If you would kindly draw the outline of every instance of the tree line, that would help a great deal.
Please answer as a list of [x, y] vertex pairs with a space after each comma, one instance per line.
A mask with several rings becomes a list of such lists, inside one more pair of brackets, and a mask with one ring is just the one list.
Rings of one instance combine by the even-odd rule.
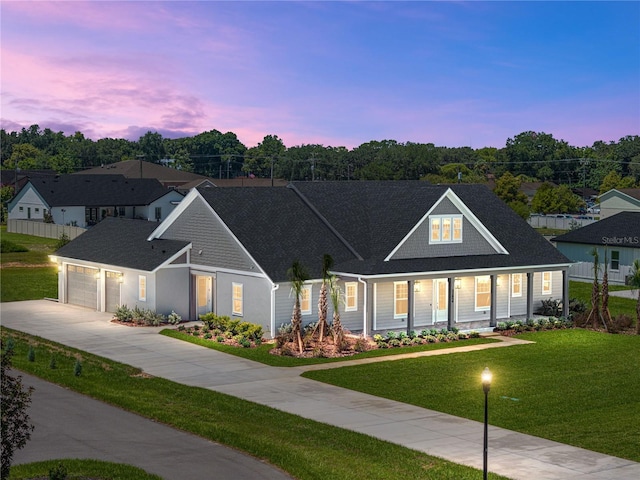
[[163, 138], [160, 133], [149, 131], [137, 141], [109, 138], [94, 140], [87, 138], [80, 132], [70, 135], [33, 125], [18, 131], [0, 131], [1, 163], [3, 169], [52, 169], [60, 173], [69, 173], [124, 160], [141, 159], [216, 178], [230, 178], [247, 175], [281, 178], [288, 180], [427, 180], [433, 183], [471, 183], [486, 182], [488, 178], [499, 178], [508, 172], [522, 181], [546, 181], [572, 188], [588, 188], [600, 190], [606, 178], [615, 187], [636, 186], [640, 180], [640, 135], [628, 135], [615, 142], [596, 141], [591, 147], [575, 147], [544, 132], [526, 131], [507, 139], [504, 148], [486, 147], [482, 148], [437, 146], [432, 143], [399, 142], [394, 140], [370, 141], [352, 149], [312, 144], [287, 147], [277, 135], [268, 135], [256, 146], [248, 148], [231, 132], [223, 133], [213, 130], [189, 137], [175, 139]]

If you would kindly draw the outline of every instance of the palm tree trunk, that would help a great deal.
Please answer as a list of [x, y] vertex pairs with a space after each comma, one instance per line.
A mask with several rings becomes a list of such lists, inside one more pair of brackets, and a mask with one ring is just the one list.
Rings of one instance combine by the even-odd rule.
[[326, 321], [327, 317], [328, 304], [327, 299], [327, 289], [326, 282], [323, 281], [320, 292], [319, 296], [318, 305], [318, 311], [319, 319], [316, 328], [319, 332], [319, 342], [322, 343], [323, 341], [327, 323]]
[[636, 306], [636, 334], [640, 336], [640, 290], [639, 288], [638, 297], [638, 298]]

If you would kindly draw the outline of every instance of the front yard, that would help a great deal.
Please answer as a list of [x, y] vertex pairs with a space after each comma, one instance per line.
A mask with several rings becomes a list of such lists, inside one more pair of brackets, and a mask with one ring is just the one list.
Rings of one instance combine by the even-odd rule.
[[305, 377], [343, 387], [479, 421], [483, 419], [483, 395], [479, 379], [482, 371], [487, 365], [494, 374], [490, 394], [490, 424], [640, 462], [640, 336], [607, 334], [578, 329], [521, 334], [519, 338], [533, 340], [535, 344], [465, 353], [378, 363], [304, 373]]

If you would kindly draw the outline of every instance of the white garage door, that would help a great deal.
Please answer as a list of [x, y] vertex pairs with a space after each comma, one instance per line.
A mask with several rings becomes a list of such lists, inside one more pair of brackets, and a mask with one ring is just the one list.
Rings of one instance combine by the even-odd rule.
[[120, 273], [112, 271], [105, 271], [105, 312], [115, 312], [120, 303]]
[[67, 302], [71, 304], [87, 307], [94, 309], [98, 309], [97, 301], [98, 297], [97, 292], [97, 280], [96, 275], [100, 272], [96, 269], [82, 266], [67, 265]]

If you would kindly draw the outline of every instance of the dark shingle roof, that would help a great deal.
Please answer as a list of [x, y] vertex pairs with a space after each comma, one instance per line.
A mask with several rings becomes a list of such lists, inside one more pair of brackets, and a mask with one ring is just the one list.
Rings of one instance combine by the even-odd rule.
[[560, 243], [575, 243], [593, 245], [613, 245], [640, 248], [640, 212], [620, 212], [620, 213], [556, 237], [551, 240]]
[[58, 256], [118, 266], [146, 271], [152, 271], [190, 243], [185, 241], [156, 239], [151, 241], [145, 240], [157, 227], [159, 223], [140, 220], [109, 217], [104, 220], [55, 252]]
[[128, 179], [121, 175], [80, 175], [72, 174], [52, 177], [42, 177], [29, 181], [50, 207], [59, 206], [88, 206], [92, 207], [109, 206], [133, 206], [147, 205], [169, 192], [157, 179]]
[[414, 181], [363, 182], [317, 182], [295, 183], [288, 189], [204, 189], [198, 190], [272, 279], [276, 281], [286, 280], [286, 271], [296, 258], [306, 264], [313, 278], [319, 278], [322, 254], [329, 253], [335, 259], [334, 271], [367, 275], [544, 265], [570, 263], [567, 259], [483, 185], [451, 185], [452, 189], [506, 249], [509, 254], [424, 258], [384, 261], [386, 257], [421, 219], [449, 187]]
[[131, 179], [138, 179], [142, 178], [155, 179], [166, 185], [179, 185], [196, 180], [203, 180], [208, 177], [194, 173], [167, 167], [162, 165], [144, 161], [134, 160], [126, 160], [85, 170], [74, 174], [91, 175], [97, 175], [120, 174]]
[[248, 251], [274, 282], [287, 280], [287, 272], [294, 260], [298, 260], [305, 265], [312, 278], [319, 278], [321, 274], [321, 263], [323, 255], [329, 253], [338, 263], [355, 257], [308, 208], [292, 190], [287, 188], [244, 187], [232, 187], [228, 188], [203, 188], [198, 190]]

